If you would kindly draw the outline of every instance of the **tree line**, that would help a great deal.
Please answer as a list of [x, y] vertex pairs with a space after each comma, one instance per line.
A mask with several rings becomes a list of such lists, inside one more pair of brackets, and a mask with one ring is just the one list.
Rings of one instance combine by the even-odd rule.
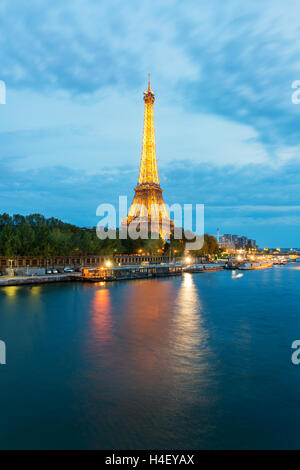
[[[158, 253], [179, 257], [183, 255], [185, 250], [185, 240], [177, 240], [172, 237], [167, 242], [161, 238], [156, 240], [152, 239], [120, 239], [117, 232], [116, 239], [109, 239], [101, 240], [97, 237], [95, 228], [87, 229], [63, 222], [55, 218], [46, 218], [38, 213], [25, 216], [17, 214], [11, 216], [3, 212], [0, 216], [0, 255], [8, 257], [15, 256], [40, 256], [44, 257], [93, 254], [98, 255], [129, 254], [142, 252], [151, 254]], [[212, 255], [219, 251], [216, 239], [207, 233], [204, 237], [204, 244], [201, 250], [196, 251], [194, 255]]]

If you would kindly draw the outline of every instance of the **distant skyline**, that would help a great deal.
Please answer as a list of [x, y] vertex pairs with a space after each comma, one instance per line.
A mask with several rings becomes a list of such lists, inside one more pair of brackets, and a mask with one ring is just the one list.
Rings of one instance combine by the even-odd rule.
[[127, 195], [131, 204], [139, 170], [144, 108], [143, 93], [147, 87], [147, 73], [151, 72], [151, 85], [156, 97], [154, 109], [159, 176], [166, 203], [205, 203], [205, 230], [210, 233], [238, 233], [256, 240], [260, 246], [300, 247], [300, 106], [292, 103], [292, 82], [300, 78], [300, 21], [297, 1], [247, 2], [189, 1], [133, 1], [129, 2], [81, 0], [45, 1], [38, 5], [33, 1], [18, 0], [11, 2], [3, 0], [0, 7], [0, 79], [6, 83], [6, 105], [0, 105], [0, 212], [28, 214], [36, 212], [82, 226], [97, 225], [96, 208], [101, 203], [117, 203], [119, 195]]

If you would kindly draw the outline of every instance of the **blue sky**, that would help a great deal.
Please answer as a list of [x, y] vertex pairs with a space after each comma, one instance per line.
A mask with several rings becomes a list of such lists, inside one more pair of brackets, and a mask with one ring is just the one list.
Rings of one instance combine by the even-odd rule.
[[130, 203], [138, 176], [143, 118], [142, 94], [145, 89], [147, 73], [151, 72], [152, 88], [156, 95], [155, 118], [159, 175], [167, 203], [205, 203], [205, 229], [214, 235], [219, 226], [221, 233], [244, 234], [257, 240], [260, 246], [300, 246], [300, 106], [292, 103], [292, 82], [300, 78], [300, 21], [296, 1], [168, 1], [119, 1], [71, 0], [58, 1], [2, 0], [0, 7], [0, 79], [5, 81], [7, 89], [7, 105], [0, 105], [0, 212], [26, 213], [38, 212], [84, 226], [97, 224], [96, 208], [101, 202], [116, 203], [119, 194], [127, 195]]

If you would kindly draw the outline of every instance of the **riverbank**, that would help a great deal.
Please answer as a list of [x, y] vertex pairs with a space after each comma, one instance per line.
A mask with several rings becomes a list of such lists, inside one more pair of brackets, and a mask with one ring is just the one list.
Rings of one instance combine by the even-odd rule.
[[0, 278], [0, 287], [10, 286], [14, 286], [31, 284], [43, 284], [47, 283], [60, 282], [73, 281], [80, 276], [80, 273], [73, 273], [71, 274], [63, 274], [39, 276], [13, 276], [15, 277], [4, 276]]
[[[129, 280], [140, 279], [149, 279], [157, 277], [162, 277], [181, 276], [184, 272], [193, 273], [211, 273], [225, 270], [223, 266], [219, 264], [203, 265], [180, 266], [172, 264], [161, 264], [163, 265], [133, 266], [129, 266], [105, 268], [84, 268], [83, 272], [63, 273], [48, 275], [14, 276], [0, 276], [0, 287], [12, 286], [45, 284], [50, 283], [71, 281], [82, 282], [97, 282]], [[236, 267], [233, 269], [254, 269], [256, 268], [248, 268]], [[261, 267], [265, 269], [266, 265]]]

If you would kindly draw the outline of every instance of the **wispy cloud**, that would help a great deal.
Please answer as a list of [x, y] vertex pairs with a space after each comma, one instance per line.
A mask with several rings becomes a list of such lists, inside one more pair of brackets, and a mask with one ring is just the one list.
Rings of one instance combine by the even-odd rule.
[[[300, 140], [298, 127], [300, 107], [291, 103], [291, 81], [300, 78], [299, 55], [300, 46], [298, 6], [296, 1], [246, 2], [231, 0], [227, 2], [190, 0], [183, 2], [173, 0], [144, 2], [77, 0], [46, 0], [40, 5], [31, 0], [2, 0], [0, 10], [0, 78], [7, 84], [7, 104], [0, 109], [0, 157], [3, 170], [0, 177], [1, 205], [27, 213], [35, 209], [85, 224], [84, 219], [92, 222], [91, 209], [97, 199], [115, 199], [115, 188], [129, 195], [136, 181], [140, 153], [143, 110], [142, 94], [147, 71], [153, 74], [153, 87], [157, 97], [155, 108], [158, 158], [161, 179], [166, 197], [170, 202], [203, 202], [208, 205], [207, 221], [212, 230], [216, 223], [223, 222], [215, 207], [221, 205], [232, 218], [224, 216], [224, 224], [237, 226], [242, 211], [247, 223], [264, 224], [261, 214], [266, 214], [266, 223], [298, 225], [296, 207], [300, 204], [299, 191]], [[81, 198], [74, 198], [74, 187]]]
[[[216, 235], [217, 226], [224, 232], [244, 233], [250, 237], [258, 239], [259, 243], [266, 245], [274, 243], [279, 246], [281, 237], [289, 238], [290, 244], [295, 246], [299, 244], [300, 194], [294, 190], [299, 187], [299, 176], [297, 181], [290, 176], [299, 173], [299, 165], [295, 163], [282, 168], [280, 171], [261, 166], [259, 174], [257, 165], [244, 168], [176, 164], [172, 169], [161, 169], [161, 180], [165, 201], [170, 205], [174, 203], [205, 203], [205, 222], [207, 230]], [[3, 159], [0, 163], [2, 177], [0, 187], [1, 211], [16, 212], [25, 214], [29, 212], [41, 212], [49, 216], [54, 215], [75, 224], [92, 226], [97, 223], [96, 208], [100, 203], [113, 203], [117, 208], [119, 195], [127, 195], [129, 205], [133, 196], [133, 188], [136, 184], [138, 168], [132, 167], [121, 167], [107, 168], [100, 172], [93, 174], [78, 170], [73, 170], [63, 166], [49, 167], [46, 172], [42, 167], [35, 170], [17, 170], [11, 165], [4, 164]], [[284, 198], [280, 195], [284, 191]], [[269, 198], [263, 196], [267, 193]]]

